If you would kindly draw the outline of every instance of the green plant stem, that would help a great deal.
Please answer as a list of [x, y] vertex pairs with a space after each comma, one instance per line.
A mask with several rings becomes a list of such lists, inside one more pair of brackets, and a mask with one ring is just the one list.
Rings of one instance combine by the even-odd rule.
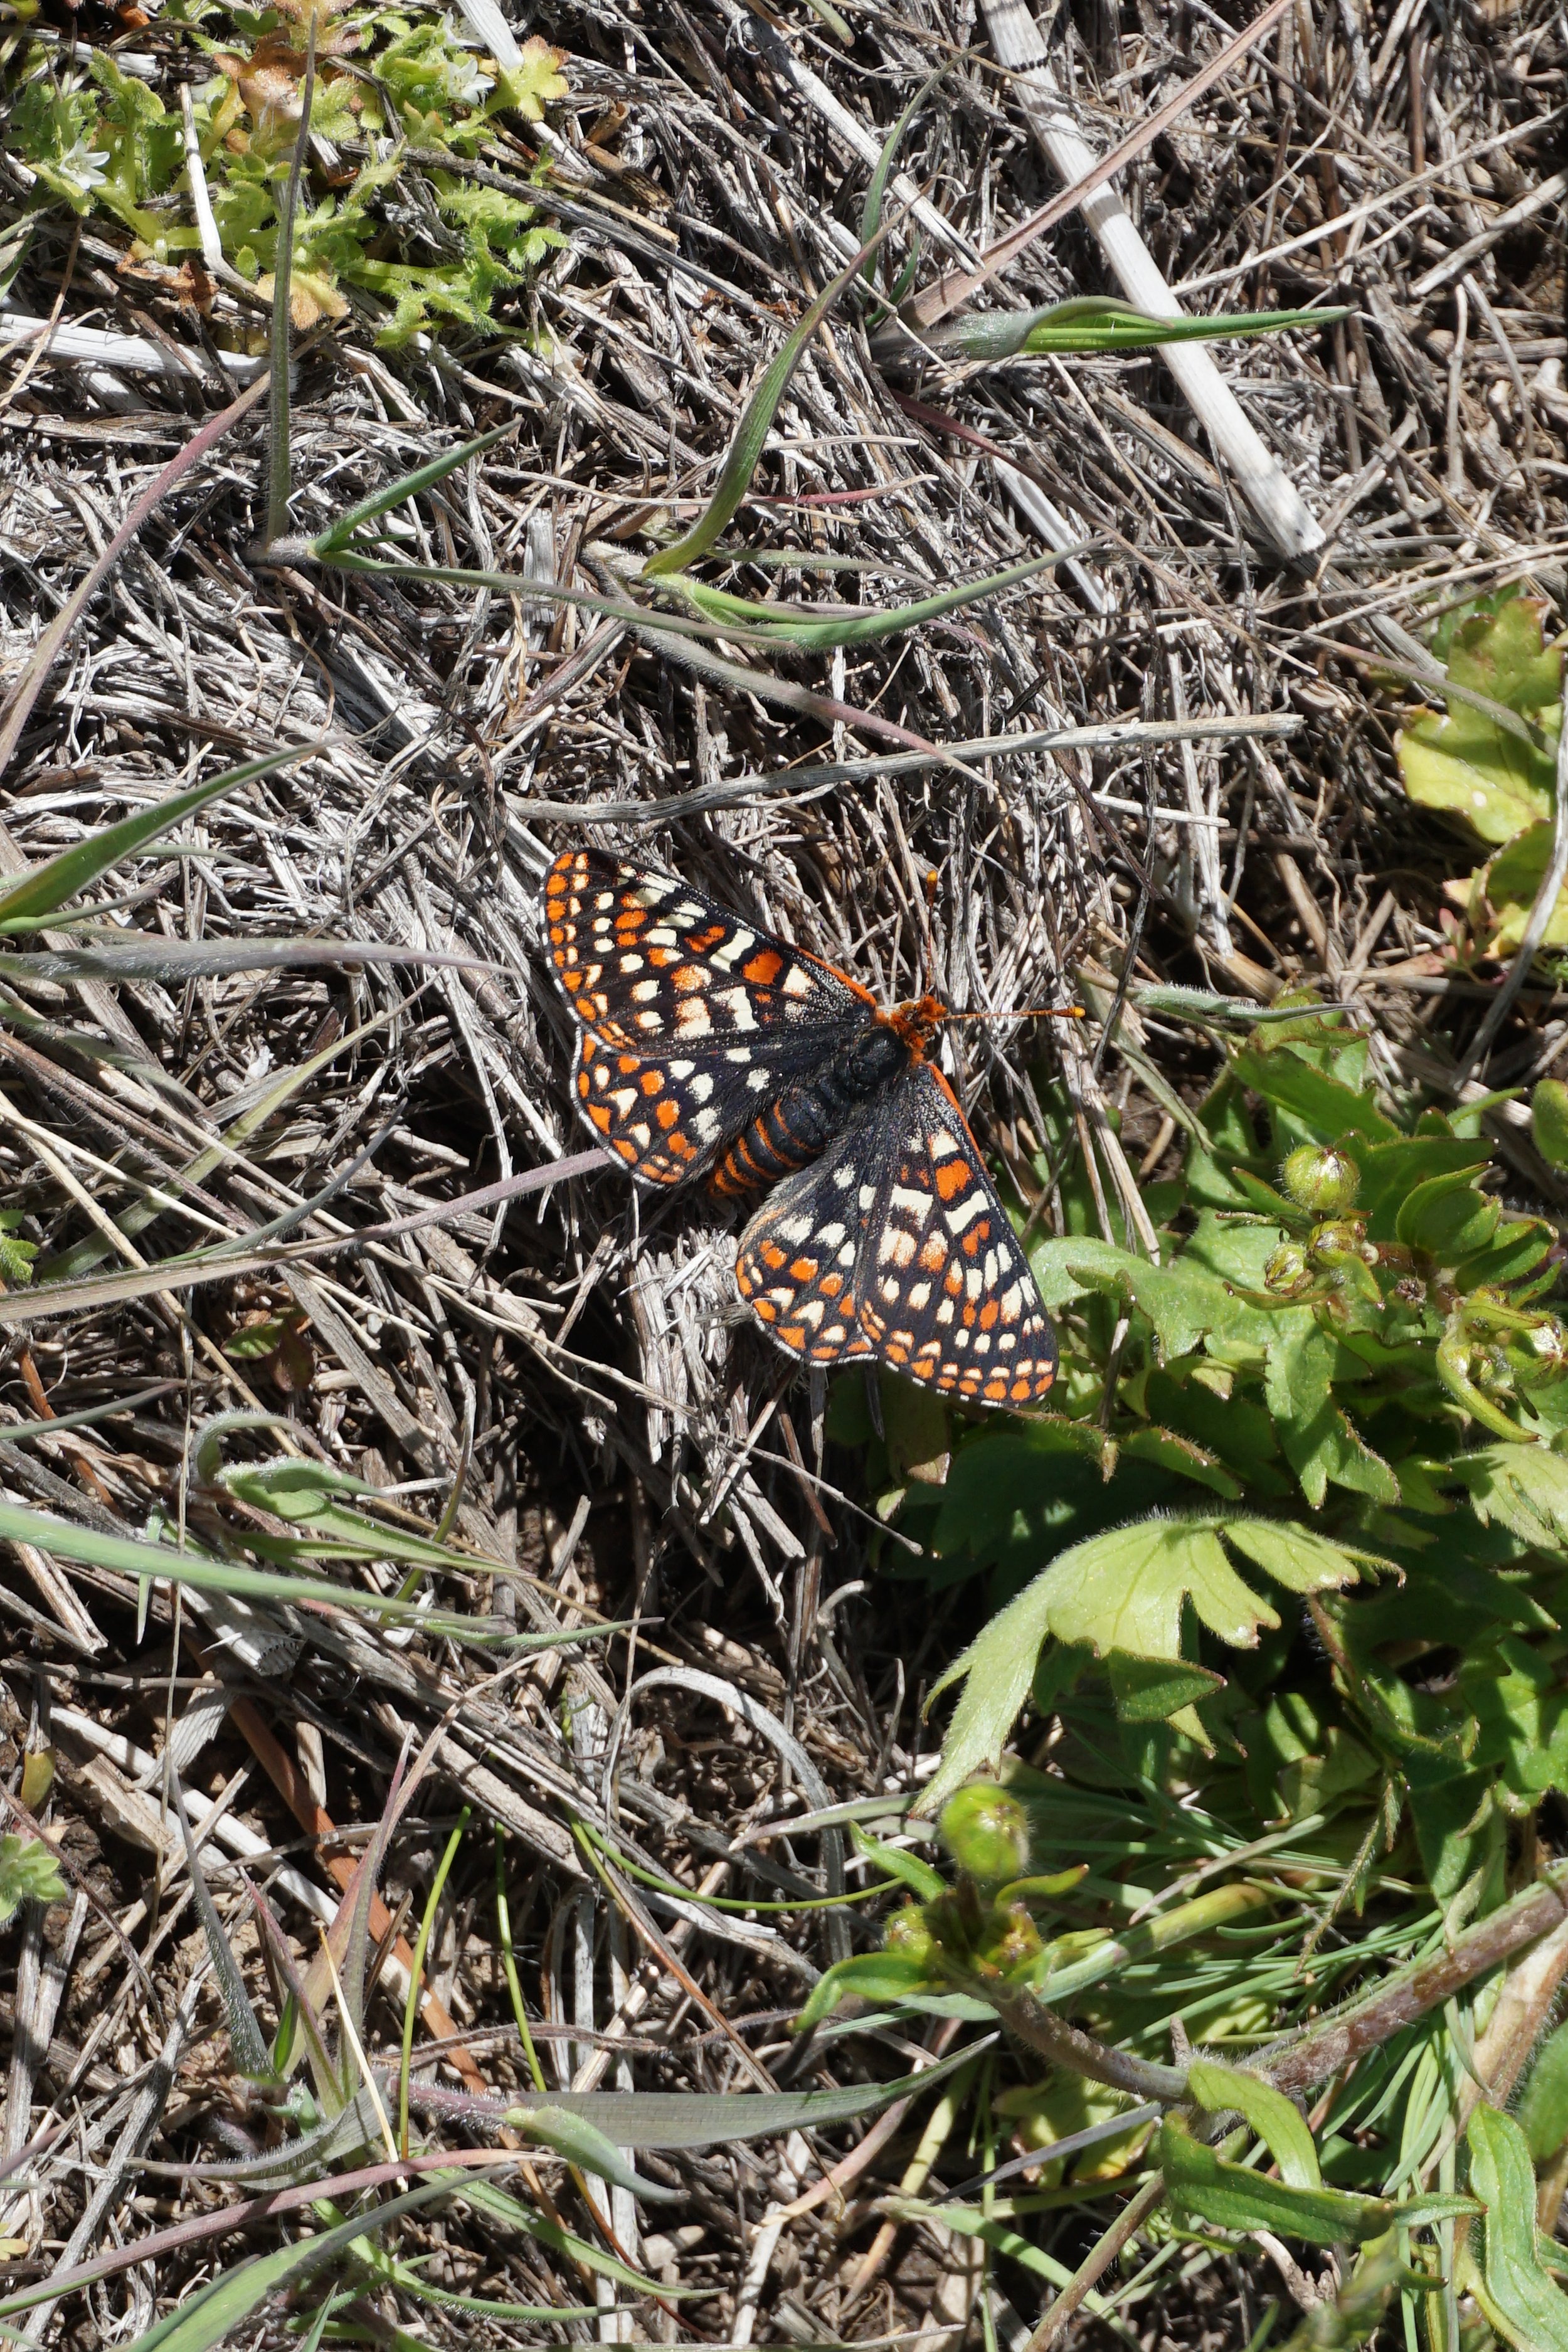
[[420, 2005], [419, 1990], [423, 1975], [425, 1958], [441, 1895], [470, 1816], [471, 1807], [465, 1806], [449, 1837], [433, 1882], [413, 1956], [405, 2013], [399, 2083], [399, 2116], [398, 2146], [405, 2159], [409, 2155], [409, 2082], [414, 2032]]
[[269, 382], [266, 543], [269, 547], [287, 533], [291, 488], [289, 361], [290, 357], [290, 283], [299, 190], [308, 143], [316, 66], [316, 17], [311, 12], [299, 127], [291, 162], [277, 244], [269, 341]]
[[517, 2024], [533, 2084], [542, 2096], [548, 2096], [547, 2085], [530, 2026], [516, 1965], [509, 1903], [506, 1892], [504, 1830], [498, 1822], [494, 1826], [498, 1929], [504, 1969]]
[[1450, 1948], [1398, 1971], [1361, 2001], [1311, 2027], [1294, 2039], [1260, 2051], [1250, 2063], [1278, 2088], [1291, 2093], [1311, 2089], [1449, 1999], [1458, 1990], [1568, 1919], [1568, 1870], [1552, 1873], [1459, 1936]]
[[[1517, 1896], [1458, 1938], [1452, 1948], [1396, 1972], [1359, 2003], [1255, 2054], [1248, 2068], [1285, 2093], [1305, 2093], [1450, 1999], [1455, 1992], [1568, 1919], [1567, 1868]], [[1056, 2014], [1035, 1988], [1005, 1990], [970, 1978], [961, 1988], [985, 2000], [1011, 2033], [1051, 2062], [1138, 2098], [1173, 2105], [1188, 2096], [1185, 2071], [1159, 2065], [1106, 2045]]]
[[1143, 2183], [1093, 2247], [1065, 2288], [1056, 2296], [1024, 2347], [1024, 2352], [1050, 2352], [1103, 2274], [1162, 2201], [1165, 2194], [1163, 2179], [1158, 2175]]
[[1000, 1990], [977, 1980], [965, 1980], [962, 1988], [986, 2000], [1010, 2032], [1041, 2055], [1076, 2073], [1124, 2092], [1136, 2099], [1170, 2105], [1186, 2099], [1187, 2088], [1185, 2070], [1154, 2064], [1098, 2041], [1057, 2014], [1029, 1988]]

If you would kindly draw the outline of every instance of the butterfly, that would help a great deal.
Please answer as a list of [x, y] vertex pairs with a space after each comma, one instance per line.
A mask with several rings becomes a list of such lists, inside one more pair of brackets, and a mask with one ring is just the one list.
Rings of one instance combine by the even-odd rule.
[[742, 1234], [734, 1272], [741, 1297], [779, 1345], [807, 1364], [877, 1361], [927, 1387], [987, 1406], [1037, 1405], [1051, 1389], [1058, 1361], [1053, 1328], [953, 1091], [927, 1052], [947, 1009], [931, 994], [888, 1011], [848, 973], [776, 939], [689, 886], [583, 846], [556, 857], [544, 883], [543, 913], [550, 958], [578, 1028], [572, 1081], [581, 1112], [605, 1146], [643, 1181], [670, 1185], [703, 1176], [721, 1198], [766, 1193]]

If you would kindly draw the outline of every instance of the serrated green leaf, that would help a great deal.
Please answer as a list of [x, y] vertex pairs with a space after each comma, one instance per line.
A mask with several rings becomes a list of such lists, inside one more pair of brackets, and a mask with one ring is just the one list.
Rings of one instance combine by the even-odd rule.
[[1338, 1590], [1360, 1580], [1362, 1559], [1312, 1530], [1293, 1523], [1237, 1517], [1225, 1521], [1225, 1539], [1286, 1589], [1300, 1593]]
[[1452, 1476], [1468, 1489], [1473, 1509], [1483, 1525], [1499, 1522], [1527, 1545], [1552, 1551], [1568, 1550], [1568, 1458], [1540, 1445], [1501, 1443], [1457, 1456], [1452, 1465]]
[[1467, 2131], [1472, 2189], [1486, 2209], [1481, 2231], [1480, 2278], [1475, 2289], [1491, 2325], [1520, 2352], [1568, 2352], [1568, 2300], [1541, 2264], [1536, 2241], [1536, 2179], [1524, 2131], [1513, 2118], [1483, 2103], [1476, 2108]]
[[4, 1927], [24, 1903], [53, 1904], [65, 1899], [68, 1892], [55, 1855], [42, 1840], [8, 1833], [0, 1838], [0, 1927]]
[[[1064, 1551], [998, 1614], [934, 1687], [932, 1700], [956, 1680], [964, 1684], [944, 1745], [942, 1765], [921, 1800], [921, 1812], [934, 1811], [971, 1773], [994, 1763], [1035, 1681], [1037, 1657], [1045, 1642], [1152, 1663], [1163, 1672], [1187, 1667], [1181, 1648], [1183, 1612], [1188, 1605], [1212, 1633], [1233, 1647], [1254, 1648], [1261, 1629], [1279, 1626], [1278, 1612], [1254, 1593], [1230, 1566], [1221, 1538], [1230, 1541], [1231, 1519], [1217, 1516], [1148, 1518], [1093, 1536]], [[1354, 1580], [1360, 1571], [1354, 1556], [1303, 1529], [1243, 1517], [1237, 1546], [1293, 1591], [1328, 1591]]]
[[1365, 1495], [1384, 1507], [1398, 1504], [1400, 1493], [1396, 1474], [1366, 1444], [1332, 1391], [1337, 1358], [1335, 1344], [1307, 1310], [1292, 1310], [1274, 1317], [1266, 1371], [1266, 1395], [1284, 1453], [1298, 1475], [1303, 1494], [1313, 1509], [1321, 1507], [1331, 1481]]

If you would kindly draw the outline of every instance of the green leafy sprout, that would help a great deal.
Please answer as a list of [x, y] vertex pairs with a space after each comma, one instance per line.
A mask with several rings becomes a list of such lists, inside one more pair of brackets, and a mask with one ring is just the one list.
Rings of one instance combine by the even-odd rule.
[[[11, 142], [37, 177], [37, 202], [112, 217], [128, 241], [125, 266], [205, 303], [215, 271], [263, 306], [270, 298], [310, 40], [316, 56], [310, 127], [338, 162], [331, 171], [316, 162], [296, 215], [288, 300], [296, 329], [357, 316], [388, 349], [447, 327], [495, 336], [497, 298], [525, 281], [563, 237], [538, 218], [513, 149], [497, 153], [504, 171], [473, 169], [506, 117], [533, 121], [567, 92], [563, 54], [535, 36], [510, 70], [475, 54], [450, 18], [334, 0], [284, 0], [260, 10], [184, 0], [160, 20], [177, 26], [209, 70], [194, 90], [195, 157], [188, 157], [183, 120], [153, 89], [95, 48], [79, 66], [40, 46], [26, 53], [11, 103]], [[400, 186], [416, 154], [425, 196], [412, 204]], [[204, 229], [194, 193], [200, 176], [213, 229]]]

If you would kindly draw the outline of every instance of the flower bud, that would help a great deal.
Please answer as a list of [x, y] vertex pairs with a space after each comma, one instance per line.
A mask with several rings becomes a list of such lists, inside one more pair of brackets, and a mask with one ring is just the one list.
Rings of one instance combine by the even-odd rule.
[[884, 1949], [919, 1964], [929, 1972], [933, 1969], [938, 1948], [921, 1906], [910, 1904], [899, 1910], [887, 1924], [884, 1935]]
[[1314, 1228], [1309, 1245], [1312, 1256], [1324, 1264], [1342, 1263], [1347, 1257], [1356, 1257], [1369, 1264], [1377, 1263], [1376, 1248], [1366, 1242], [1364, 1225], [1361, 1220], [1346, 1217], [1324, 1221]]
[[962, 1873], [983, 1885], [997, 1885], [1026, 1874], [1029, 1860], [1029, 1838], [1026, 1814], [1021, 1803], [994, 1783], [974, 1783], [958, 1791], [943, 1809], [939, 1825], [941, 1837]]
[[1326, 1216], [1341, 1216], [1352, 1207], [1359, 1191], [1360, 1174], [1354, 1161], [1345, 1153], [1334, 1148], [1305, 1144], [1291, 1151], [1283, 1163], [1280, 1181], [1288, 1196], [1302, 1207]]
[[1293, 1297], [1311, 1283], [1312, 1276], [1306, 1253], [1298, 1243], [1287, 1242], [1275, 1251], [1268, 1260], [1264, 1269], [1264, 1283], [1268, 1290], [1285, 1297]]
[[1002, 1933], [990, 1944], [985, 1958], [997, 1969], [1008, 1977], [1037, 1961], [1043, 1949], [1042, 1938], [1025, 1905], [1018, 1903], [1010, 1905], [999, 1917], [1005, 1924]]
[[1568, 1373], [1568, 1332], [1555, 1316], [1544, 1315], [1531, 1327], [1512, 1336], [1508, 1347], [1508, 1357], [1519, 1385], [1525, 1388], [1546, 1387]]

